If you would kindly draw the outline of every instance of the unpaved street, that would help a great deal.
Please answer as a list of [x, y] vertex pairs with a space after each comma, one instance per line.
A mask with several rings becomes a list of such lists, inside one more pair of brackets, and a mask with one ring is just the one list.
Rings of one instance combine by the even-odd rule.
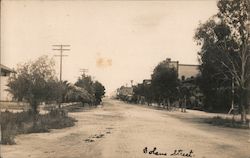
[[[170, 156], [174, 151], [180, 149], [188, 153], [192, 150], [191, 156], [197, 158], [250, 158], [250, 153], [249, 130], [245, 130], [228, 128], [216, 127], [202, 122], [200, 117], [203, 117], [202, 112], [189, 112], [184, 114], [179, 112], [172, 112], [150, 109], [145, 106], [131, 105], [118, 101], [105, 99], [103, 107], [79, 112], [70, 113], [70, 115], [78, 120], [75, 126], [69, 128], [57, 130], [53, 130], [49, 133], [32, 134], [24, 135], [20, 135], [16, 137], [17, 145], [5, 146], [2, 147], [2, 154], [3, 158], [150, 158], [156, 157], [177, 158], [185, 157], [183, 156]], [[148, 153], [156, 146], [158, 152], [166, 153], [167, 155], [156, 156]], [[142, 152], [145, 147], [148, 149], [146, 154]]]

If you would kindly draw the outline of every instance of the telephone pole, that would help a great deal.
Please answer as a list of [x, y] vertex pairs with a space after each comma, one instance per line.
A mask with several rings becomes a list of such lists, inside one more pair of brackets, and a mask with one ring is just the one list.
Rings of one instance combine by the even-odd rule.
[[59, 55], [55, 55], [56, 57], [60, 57], [60, 81], [62, 81], [62, 58], [67, 56], [69, 55], [64, 55], [63, 52], [65, 51], [69, 51], [71, 50], [67, 47], [70, 47], [70, 45], [64, 45], [60, 44], [62, 45], [51, 45], [54, 47], [53, 50], [60, 51], [60, 54]]
[[130, 83], [131, 81], [131, 87], [133, 87], [133, 82], [135, 81], [131, 80]]
[[80, 71], [82, 74], [82, 76], [86, 76], [85, 75], [88, 71], [88, 69], [82, 68], [84, 69], [80, 69]]

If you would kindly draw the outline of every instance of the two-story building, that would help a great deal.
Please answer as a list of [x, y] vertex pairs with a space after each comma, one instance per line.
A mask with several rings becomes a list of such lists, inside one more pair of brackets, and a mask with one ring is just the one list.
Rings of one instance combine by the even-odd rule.
[[176, 68], [176, 70], [178, 73], [178, 78], [180, 79], [184, 78], [185, 79], [195, 77], [199, 74], [199, 65], [191, 64], [180, 64], [179, 61], [173, 61], [169, 58], [168, 58], [164, 61], [171, 67]]

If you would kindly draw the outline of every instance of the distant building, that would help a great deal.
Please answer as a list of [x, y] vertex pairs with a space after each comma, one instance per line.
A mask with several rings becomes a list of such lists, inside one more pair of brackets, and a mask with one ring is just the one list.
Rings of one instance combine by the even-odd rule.
[[173, 61], [169, 58], [168, 57], [165, 61], [168, 65], [168, 66], [176, 68], [176, 69], [178, 73], [178, 77], [179, 79], [186, 78], [196, 77], [199, 73], [199, 65], [187, 64], [180, 64], [179, 61]]
[[[186, 79], [195, 77], [200, 73], [199, 69], [199, 65], [189, 64], [179, 64], [179, 61], [173, 61], [169, 58], [168, 58], [164, 61], [162, 62], [166, 63], [166, 67], [175, 68], [178, 73], [178, 78], [181, 79]], [[151, 84], [151, 79], [144, 79], [142, 84], [146, 85]]]
[[122, 86], [121, 88], [117, 89], [117, 95], [130, 96], [134, 95], [133, 94], [133, 87], [128, 87]]
[[179, 64], [178, 67], [178, 78], [182, 79], [183, 77], [186, 78], [196, 77], [199, 73], [199, 65], [183, 64]]
[[178, 69], [179, 63], [178, 61], [172, 61], [171, 58], [166, 58], [166, 60], [162, 62], [165, 62], [167, 66], [171, 68], [175, 68]]
[[9, 87], [7, 87], [8, 80], [10, 76], [11, 73], [13, 73], [15, 72], [11, 69], [1, 64], [0, 65], [0, 101], [11, 101], [12, 99], [12, 95], [7, 91], [5, 90]]

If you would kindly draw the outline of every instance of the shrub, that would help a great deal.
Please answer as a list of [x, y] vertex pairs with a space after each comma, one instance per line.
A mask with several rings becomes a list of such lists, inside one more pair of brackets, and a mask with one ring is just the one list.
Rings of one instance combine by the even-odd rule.
[[30, 111], [23, 112], [17, 113], [12, 113], [8, 111], [2, 112], [1, 115], [1, 121], [0, 119], [2, 134], [2, 144], [15, 144], [14, 137], [18, 134], [32, 133], [36, 133], [49, 132], [50, 129], [60, 129], [62, 128], [74, 126], [74, 124], [76, 120], [68, 116], [66, 111], [62, 109], [55, 109], [44, 115], [39, 114], [35, 114]]
[[247, 123], [248, 124], [243, 124], [242, 122], [238, 120], [234, 120], [229, 118], [223, 118], [219, 116], [217, 116], [212, 118], [206, 119], [206, 121], [207, 123], [218, 126], [230, 127], [235, 128], [240, 128], [247, 129], [247, 128], [249, 129], [250, 127], [246, 125], [250, 124], [249, 123], [249, 119]]

